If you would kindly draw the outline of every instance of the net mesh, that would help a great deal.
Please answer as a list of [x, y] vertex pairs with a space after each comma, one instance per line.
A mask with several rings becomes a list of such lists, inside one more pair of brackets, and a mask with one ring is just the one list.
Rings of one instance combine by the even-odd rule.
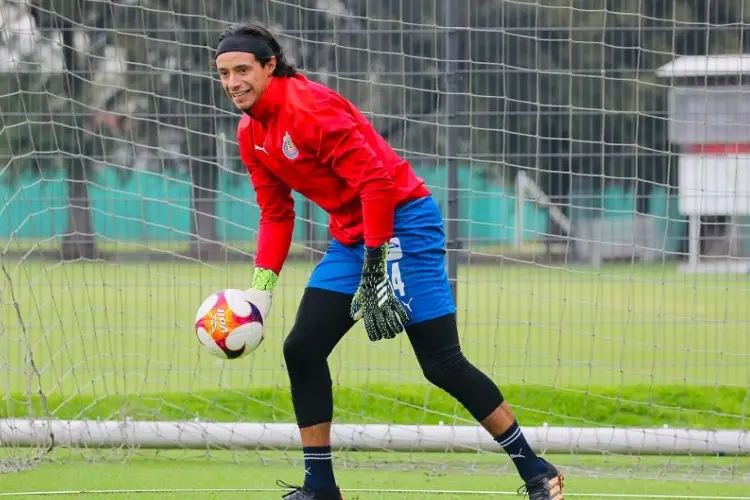
[[[280, 282], [266, 341], [257, 355], [239, 362], [220, 362], [200, 352], [191, 329], [195, 309], [209, 293], [222, 288], [243, 288], [251, 282], [258, 208], [237, 154], [235, 129], [238, 118], [210, 70], [210, 48], [226, 23], [255, 19], [277, 30], [289, 61], [356, 103], [394, 147], [412, 162], [446, 212], [450, 194], [459, 196], [457, 262], [458, 316], [465, 355], [498, 383], [524, 426], [609, 429], [634, 427], [743, 430], [746, 425], [750, 356], [750, 286], [743, 275], [681, 275], [677, 266], [687, 258], [689, 233], [678, 195], [680, 150], [670, 139], [669, 89], [674, 82], [656, 75], [656, 69], [682, 56], [747, 52], [748, 3], [616, 1], [366, 0], [225, 0], [178, 2], [167, 0], [0, 1], [0, 151], [2, 170], [2, 323], [0, 331], [0, 430], [0, 471], [19, 470], [48, 457], [67, 462], [82, 454], [97, 461], [147, 452], [135, 443], [69, 449], [49, 435], [37, 436], [32, 446], [15, 445], [9, 436], [24, 422], [181, 421], [295, 423], [281, 349], [307, 278], [329, 237], [323, 212], [297, 197], [297, 223], [291, 255]], [[414, 425], [476, 425], [461, 405], [426, 383], [406, 338], [373, 346], [358, 325], [330, 357], [338, 423]], [[710, 458], [673, 449], [652, 457], [604, 438], [589, 450], [578, 446], [557, 460], [585, 474], [748, 480], [747, 440]], [[510, 460], [470, 446], [458, 454], [347, 452], [337, 458], [348, 465], [509, 473]], [[750, 253], [747, 214], [706, 214], [701, 242], [706, 256], [744, 260]], [[221, 451], [218, 443], [210, 456], [240, 460], [298, 460], [290, 444], [269, 452]], [[456, 43], [455, 75], [445, 75], [447, 39]], [[460, 189], [451, 194], [446, 178], [448, 164], [454, 169]], [[685, 84], [704, 90], [716, 82], [698, 77]], [[699, 128], [708, 118], [692, 116], [688, 121]], [[727, 76], [722, 83], [740, 89], [741, 82]], [[452, 76], [456, 92], [446, 92], [446, 76]], [[193, 456], [183, 449], [169, 457]]]

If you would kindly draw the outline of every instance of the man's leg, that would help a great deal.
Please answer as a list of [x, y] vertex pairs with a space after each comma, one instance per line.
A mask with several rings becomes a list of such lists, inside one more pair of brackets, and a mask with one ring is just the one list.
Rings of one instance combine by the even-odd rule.
[[460, 347], [453, 298], [445, 267], [445, 242], [441, 216], [433, 199], [423, 199], [400, 209], [394, 222], [397, 245], [390, 257], [389, 272], [396, 294], [411, 314], [411, 321], [405, 328], [424, 374], [429, 381], [456, 398], [493, 437], [511, 458], [532, 500], [562, 500], [562, 477], [555, 468], [536, 455], [523, 434], [500, 390], [490, 378], [466, 359]]
[[508, 403], [504, 401], [501, 391], [489, 377], [468, 361], [461, 351], [455, 315], [451, 314], [408, 326], [406, 330], [425, 377], [433, 384], [447, 392], [462, 404], [472, 415], [493, 437], [508, 454], [516, 467], [522, 480], [527, 483], [549, 472], [549, 465], [543, 460], [539, 459], [521, 431]]
[[290, 382], [292, 399], [302, 444], [305, 474], [303, 488], [292, 494], [291, 499], [305, 499], [340, 500], [333, 470], [330, 432], [333, 413], [332, 383], [327, 358], [344, 335], [350, 330], [354, 323], [349, 314], [352, 298], [358, 284], [361, 271], [363, 255], [361, 249], [344, 247], [333, 241], [322, 261], [317, 265], [311, 276], [299, 306], [294, 324], [284, 343], [283, 353]]
[[[303, 486], [313, 494], [312, 498], [329, 498], [326, 494], [335, 492], [337, 487], [333, 472], [330, 433], [333, 409], [332, 383], [327, 358], [340, 340], [353, 325], [349, 312], [352, 295], [314, 288], [307, 288], [300, 303], [294, 325], [284, 343], [283, 352], [291, 387], [292, 400], [302, 442], [305, 473]], [[337, 500], [339, 495], [331, 496]]]

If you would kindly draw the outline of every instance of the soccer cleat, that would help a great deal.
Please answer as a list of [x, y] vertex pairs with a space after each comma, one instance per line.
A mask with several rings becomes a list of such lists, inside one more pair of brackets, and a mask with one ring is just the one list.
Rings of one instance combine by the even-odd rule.
[[548, 471], [531, 479], [523, 486], [518, 491], [519, 495], [527, 495], [530, 500], [564, 500], [563, 491], [564, 475], [552, 465], [540, 458], [547, 465]]
[[335, 491], [328, 493], [319, 493], [302, 486], [293, 486], [285, 483], [279, 480], [277, 484], [279, 487], [291, 489], [292, 490], [281, 497], [288, 500], [344, 500], [338, 487]]

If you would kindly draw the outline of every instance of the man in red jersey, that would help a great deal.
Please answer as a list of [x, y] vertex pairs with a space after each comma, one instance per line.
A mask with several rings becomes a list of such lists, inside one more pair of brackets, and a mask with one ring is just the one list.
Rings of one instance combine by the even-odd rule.
[[332, 384], [327, 359], [335, 346], [360, 318], [371, 341], [390, 339], [405, 330], [426, 378], [456, 398], [476, 418], [510, 456], [531, 500], [563, 500], [562, 473], [533, 452], [496, 384], [466, 359], [460, 348], [453, 299], [445, 268], [445, 239], [440, 211], [429, 191], [407, 162], [398, 156], [353, 104], [327, 87], [307, 79], [286, 62], [280, 43], [259, 23], [230, 27], [221, 34], [214, 59], [222, 84], [231, 101], [244, 113], [237, 129], [240, 154], [251, 179], [261, 211], [253, 285], [246, 291], [247, 299], [258, 306], [264, 321], [270, 312], [273, 291], [291, 245], [295, 217], [292, 190], [297, 191], [329, 212], [333, 239], [325, 255], [311, 275], [283, 350], [304, 453], [305, 483], [284, 496], [292, 500], [342, 498], [334, 476], [329, 433], [333, 414]]

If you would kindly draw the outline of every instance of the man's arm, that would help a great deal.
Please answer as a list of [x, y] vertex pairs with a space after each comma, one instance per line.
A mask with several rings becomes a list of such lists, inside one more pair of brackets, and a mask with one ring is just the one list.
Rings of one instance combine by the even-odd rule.
[[261, 269], [271, 270], [277, 277], [281, 271], [290, 249], [294, 227], [294, 201], [291, 195], [291, 189], [255, 160], [249, 151], [244, 139], [238, 135], [239, 150], [241, 158], [247, 170], [256, 194], [256, 199], [260, 209], [259, 234], [258, 233], [255, 267]]
[[351, 303], [350, 314], [355, 321], [362, 319], [369, 338], [373, 341], [393, 338], [404, 330], [404, 326], [409, 320], [409, 316], [400, 300], [396, 297], [387, 273], [386, 263], [389, 249], [388, 243], [393, 233], [395, 202], [395, 166], [383, 164], [360, 130], [356, 121], [347, 110], [332, 107], [315, 113], [314, 120], [319, 158], [358, 191], [362, 204], [365, 244], [365, 253], [360, 283]]
[[383, 164], [360, 131], [356, 120], [345, 110], [334, 107], [316, 110], [313, 120], [316, 121], [311, 128], [316, 134], [317, 153], [321, 161], [330, 165], [334, 171], [359, 193], [362, 203], [365, 245], [369, 248], [377, 248], [388, 242], [392, 236], [395, 205], [395, 166]]

